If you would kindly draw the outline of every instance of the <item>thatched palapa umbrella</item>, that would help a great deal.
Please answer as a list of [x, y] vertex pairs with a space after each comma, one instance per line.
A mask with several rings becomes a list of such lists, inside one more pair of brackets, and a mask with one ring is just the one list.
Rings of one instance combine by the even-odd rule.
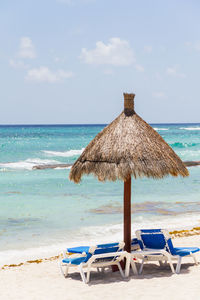
[[74, 164], [70, 172], [69, 178], [76, 183], [79, 183], [83, 174], [88, 174], [93, 173], [101, 181], [109, 180], [113, 181], [120, 179], [124, 181], [124, 233], [125, 249], [130, 252], [131, 248], [131, 174], [135, 178], [144, 176], [159, 179], [167, 175], [177, 176], [180, 175], [184, 177], [190, 174], [181, 160], [172, 149], [157, 132], [140, 117], [134, 112], [134, 94], [124, 94], [124, 111], [110, 124], [103, 129], [89, 144], [81, 155]]

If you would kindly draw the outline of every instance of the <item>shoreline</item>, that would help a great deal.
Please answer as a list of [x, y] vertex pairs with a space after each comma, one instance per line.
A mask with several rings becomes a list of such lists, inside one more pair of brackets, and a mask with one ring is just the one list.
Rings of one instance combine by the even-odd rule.
[[[61, 163], [57, 164], [49, 164], [37, 165], [33, 166], [33, 168], [31, 169], [36, 170], [53, 169], [60, 168], [71, 168], [73, 164], [68, 164]], [[200, 165], [200, 161], [184, 161], [185, 166], [188, 167], [198, 166]]]
[[[44, 262], [57, 260], [61, 257], [60, 254], [58, 255], [48, 257], [35, 259], [31, 260], [28, 260], [24, 262], [21, 262], [17, 264], [6, 264], [1, 267], [0, 266], [0, 270], [5, 270], [10, 268], [14, 268], [24, 266], [30, 264], [39, 264]], [[189, 237], [196, 236], [200, 235], [200, 227], [194, 227], [191, 229], [186, 229], [169, 231], [170, 235], [171, 235], [172, 239], [179, 238]]]

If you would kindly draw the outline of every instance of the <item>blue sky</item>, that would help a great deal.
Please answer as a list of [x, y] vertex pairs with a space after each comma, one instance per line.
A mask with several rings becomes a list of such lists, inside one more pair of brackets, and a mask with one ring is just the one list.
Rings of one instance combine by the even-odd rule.
[[200, 2], [196, 0], [167, 0], [143, 0], [139, 1], [131, 0], [22, 0], [14, 1], [1, 1], [0, 8], [0, 97], [1, 101], [0, 124], [53, 124], [92, 123], [108, 123], [123, 110], [123, 92], [132, 92], [136, 94], [135, 102], [136, 111], [149, 123], [179, 122], [200, 122], [200, 103], [199, 88], [200, 66], [200, 21], [199, 16]]

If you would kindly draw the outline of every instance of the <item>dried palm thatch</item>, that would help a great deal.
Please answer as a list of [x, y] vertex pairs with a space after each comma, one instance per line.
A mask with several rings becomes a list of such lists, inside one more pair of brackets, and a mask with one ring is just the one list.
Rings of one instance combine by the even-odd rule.
[[72, 180], [76, 183], [80, 182], [82, 175], [93, 173], [101, 181], [109, 180], [114, 181], [118, 179], [125, 181], [132, 174], [135, 178], [145, 176], [155, 178], [162, 178], [167, 175], [177, 176], [180, 175], [184, 177], [189, 175], [189, 173], [182, 161], [158, 133], [139, 116], [134, 112], [134, 94], [124, 94], [124, 111], [110, 124], [106, 127], [91, 141], [82, 154], [73, 165], [69, 177]]

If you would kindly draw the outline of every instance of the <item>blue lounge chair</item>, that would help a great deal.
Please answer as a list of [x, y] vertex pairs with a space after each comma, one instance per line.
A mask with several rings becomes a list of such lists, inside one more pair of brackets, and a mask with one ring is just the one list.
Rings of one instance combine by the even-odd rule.
[[[75, 246], [77, 247], [68, 248], [62, 252], [65, 257], [66, 253], [69, 255], [70, 254], [82, 254], [83, 252], [87, 253], [89, 251], [90, 247], [91, 246]], [[118, 246], [119, 243], [117, 242], [113, 243], [111, 243], [101, 244], [97, 245], [97, 248], [106, 248], [111, 247]], [[131, 241], [131, 249], [134, 250], [138, 249], [139, 247], [139, 243], [137, 238], [133, 238]]]
[[[68, 273], [68, 269], [71, 267], [76, 267], [79, 271], [82, 279], [84, 283], [89, 283], [91, 268], [97, 268], [98, 272], [100, 269], [104, 270], [104, 269], [113, 265], [117, 265], [122, 277], [128, 276], [129, 272], [130, 265], [130, 261], [131, 257], [130, 254], [123, 250], [124, 242], [120, 242], [122, 243], [103, 244], [92, 247], [85, 246], [83, 247], [79, 247], [69, 248], [63, 252], [64, 258], [59, 263], [62, 274], [66, 277]], [[126, 262], [125, 275], [122, 269], [120, 263], [125, 257], [126, 258]], [[137, 272], [136, 268], [132, 264], [133, 271]], [[84, 268], [86, 268], [87, 278], [84, 273]], [[63, 271], [63, 267], [66, 267], [65, 272]]]
[[132, 251], [132, 258], [138, 258], [142, 259], [141, 268], [140, 266], [139, 274], [141, 274], [143, 269], [143, 265], [145, 261], [159, 261], [160, 265], [161, 265], [163, 261], [166, 262], [168, 261], [170, 266], [173, 273], [175, 273], [174, 267], [172, 261], [172, 260], [177, 259], [176, 273], [180, 272], [182, 257], [191, 256], [194, 260], [195, 264], [198, 264], [195, 254], [200, 251], [199, 247], [174, 247], [169, 233], [167, 230], [157, 229], [144, 229], [142, 230], [137, 230], [136, 233], [137, 238], [140, 245], [141, 251]]

